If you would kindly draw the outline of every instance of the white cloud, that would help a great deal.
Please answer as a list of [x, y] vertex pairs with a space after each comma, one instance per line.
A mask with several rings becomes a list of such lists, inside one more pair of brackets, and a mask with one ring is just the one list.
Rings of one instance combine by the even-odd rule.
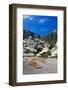
[[29, 19], [29, 20], [33, 20], [35, 18], [30, 16]]
[[44, 23], [48, 21], [47, 17], [46, 19], [41, 19], [37, 22], [41, 23]]
[[23, 16], [24, 19], [27, 19], [31, 16]]
[[30, 16], [23, 16], [24, 19], [33, 20], [34, 17]]

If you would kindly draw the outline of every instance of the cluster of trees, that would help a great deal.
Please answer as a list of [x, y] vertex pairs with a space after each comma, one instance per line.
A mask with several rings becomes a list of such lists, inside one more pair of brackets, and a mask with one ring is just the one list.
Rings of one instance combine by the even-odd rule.
[[51, 50], [56, 43], [57, 41], [57, 32], [52, 32], [48, 34], [46, 38], [47, 38], [47, 42], [50, 44], [50, 48]]

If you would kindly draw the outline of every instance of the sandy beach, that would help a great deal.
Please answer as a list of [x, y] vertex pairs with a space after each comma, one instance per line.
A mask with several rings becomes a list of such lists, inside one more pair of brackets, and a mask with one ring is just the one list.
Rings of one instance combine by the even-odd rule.
[[28, 59], [31, 57], [28, 58], [27, 56], [26, 60], [24, 57], [23, 64], [23, 73], [24, 75], [37, 74], [44, 74], [53, 73], [57, 73], [57, 58], [50, 58], [44, 59], [45, 62], [44, 63], [39, 60], [35, 60], [37, 61], [37, 66], [34, 67], [27, 62], [27, 58]]

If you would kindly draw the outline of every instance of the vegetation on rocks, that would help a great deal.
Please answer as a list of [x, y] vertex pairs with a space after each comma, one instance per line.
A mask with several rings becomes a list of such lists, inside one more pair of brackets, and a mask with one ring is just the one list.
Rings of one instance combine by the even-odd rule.
[[[23, 40], [24, 40], [23, 47], [24, 48], [24, 54], [29, 54], [29, 53], [33, 53], [35, 56], [37, 53], [41, 52], [44, 48], [48, 48], [48, 51], [46, 51], [44, 50], [44, 52], [40, 54], [41, 57], [48, 57], [51, 56], [52, 53], [53, 53], [53, 51], [55, 52], [55, 50], [57, 50], [56, 42], [57, 43], [57, 31], [48, 33], [48, 35], [44, 35], [44, 36], [38, 34], [33, 32], [35, 32], [27, 31], [27, 30], [25, 30], [23, 31]], [[57, 57], [57, 53], [55, 54], [55, 57]], [[53, 56], [53, 55], [52, 56]]]

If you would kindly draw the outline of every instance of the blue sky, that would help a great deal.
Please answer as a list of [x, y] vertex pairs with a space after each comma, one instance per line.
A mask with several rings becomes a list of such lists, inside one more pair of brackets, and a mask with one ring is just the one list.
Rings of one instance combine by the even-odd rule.
[[57, 17], [55, 16], [44, 16], [30, 15], [24, 15], [23, 18], [23, 28], [27, 30], [27, 31], [31, 31], [37, 33], [41, 35], [46, 35], [50, 32], [58, 30], [57, 29]]

